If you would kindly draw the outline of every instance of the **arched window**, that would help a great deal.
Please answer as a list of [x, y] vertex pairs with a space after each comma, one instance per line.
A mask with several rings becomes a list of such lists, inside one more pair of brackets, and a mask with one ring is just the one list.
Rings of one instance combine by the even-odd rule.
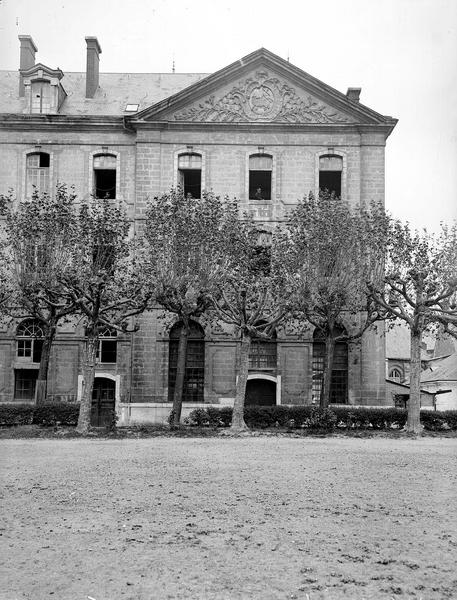
[[269, 339], [259, 338], [252, 339], [251, 342], [249, 354], [249, 370], [271, 370], [277, 368], [277, 333], [274, 331]]
[[343, 161], [342, 157], [335, 155], [330, 154], [326, 155], [320, 156], [319, 161], [319, 189], [322, 191], [327, 191], [337, 197], [341, 197], [342, 181]]
[[43, 152], [37, 152], [26, 155], [26, 196], [31, 197], [35, 189], [40, 193], [49, 192], [50, 155]]
[[99, 332], [99, 340], [97, 352], [97, 361], [101, 363], [111, 363], [113, 364], [117, 362], [117, 331], [114, 329], [107, 326]]
[[[348, 395], [348, 345], [346, 341], [340, 341], [335, 344], [333, 364], [330, 391], [330, 403], [347, 403]], [[325, 354], [325, 340], [322, 330], [315, 329], [313, 340], [313, 384], [312, 389], [313, 401], [319, 402], [322, 388]], [[344, 333], [343, 329], [338, 333]]]
[[186, 197], [189, 195], [196, 199], [201, 198], [202, 170], [202, 155], [195, 153], [183, 153], [178, 156], [178, 184]]
[[389, 373], [389, 378], [394, 381], [396, 381], [400, 383], [403, 379], [403, 375], [400, 369], [395, 367], [396, 368], [392, 368]]
[[17, 328], [16, 335], [17, 350], [16, 353], [18, 358], [25, 359], [29, 359], [33, 362], [40, 363], [44, 336], [44, 332], [41, 324], [36, 319], [26, 319], [19, 324]]
[[[203, 402], [204, 398], [204, 377], [205, 353], [204, 332], [202, 328], [198, 323], [191, 321], [187, 345], [186, 361], [183, 394], [183, 401], [188, 402]], [[169, 400], [173, 399], [174, 390], [176, 379], [179, 339], [183, 323], [179, 322], [171, 328], [169, 339], [169, 369], [168, 378]]]
[[117, 161], [116, 156], [111, 154], [98, 154], [93, 157], [93, 185], [95, 197], [101, 199], [116, 199]]
[[265, 154], [254, 154], [249, 157], [249, 200], [271, 200], [272, 180], [273, 159], [272, 156]]

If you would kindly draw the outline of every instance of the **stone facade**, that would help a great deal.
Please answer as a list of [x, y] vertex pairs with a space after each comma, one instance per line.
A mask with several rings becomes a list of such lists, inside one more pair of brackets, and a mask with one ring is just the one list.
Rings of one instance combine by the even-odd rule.
[[[98, 74], [98, 61], [102, 49], [95, 38], [87, 38], [90, 89], [85, 91], [85, 74], [59, 74], [52, 114], [43, 107], [46, 94], [55, 92], [41, 88], [41, 112], [33, 95], [38, 75], [55, 72], [39, 64], [34, 67], [35, 45], [29, 36], [21, 36], [21, 46], [27, 50], [28, 62], [19, 73], [0, 73], [5, 92], [0, 101], [1, 154], [0, 163], [0, 191], [14, 190], [18, 198], [27, 196], [28, 156], [43, 153], [49, 155], [48, 186], [51, 191], [59, 181], [74, 186], [78, 198], [87, 198], [94, 190], [94, 156], [109, 155], [115, 166], [115, 199], [126, 206], [136, 228], [140, 227], [148, 200], [180, 183], [179, 160], [184, 155], [199, 156], [201, 188], [238, 198], [243, 209], [249, 211], [266, 231], [282, 220], [299, 198], [319, 188], [320, 157], [334, 157], [341, 166], [341, 197], [352, 204], [384, 200], [384, 145], [396, 122], [360, 104], [358, 89], [342, 94], [263, 48], [211, 75], [193, 74]], [[99, 377], [112, 381], [121, 422], [163, 420], [168, 414], [170, 324], [157, 310], [141, 316], [139, 332], [118, 337], [116, 364], [99, 363]], [[300, 338], [286, 330], [277, 331], [276, 362], [267, 368], [251, 368], [249, 379], [270, 381], [275, 387], [275, 402], [285, 404], [311, 404], [313, 384], [313, 339], [311, 330]], [[385, 357], [383, 337], [368, 331], [348, 352], [347, 403], [361, 405], [383, 405], [390, 402], [385, 392]], [[237, 369], [237, 344], [231, 332], [218, 325], [213, 331], [204, 326], [204, 403], [229, 404], [234, 395]], [[61, 328], [52, 354], [49, 394], [57, 399], [76, 399], [81, 382], [80, 369], [83, 328], [67, 325]], [[20, 369], [37, 369], [30, 357], [18, 357], [17, 323], [8, 322], [1, 328], [0, 401], [11, 401], [16, 395], [15, 377]], [[252, 156], [269, 157], [270, 198], [249, 199], [250, 161]]]

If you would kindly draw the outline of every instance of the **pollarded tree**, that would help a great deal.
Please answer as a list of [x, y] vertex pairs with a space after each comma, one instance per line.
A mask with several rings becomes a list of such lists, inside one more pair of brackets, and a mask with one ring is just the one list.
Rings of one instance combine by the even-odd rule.
[[212, 294], [212, 305], [214, 309], [214, 317], [234, 327], [239, 337], [239, 365], [231, 428], [234, 432], [247, 429], [244, 419], [244, 408], [251, 342], [254, 339], [269, 339], [275, 329], [288, 315], [291, 299], [291, 286], [283, 279], [281, 244], [277, 244], [275, 232], [268, 241], [248, 216], [239, 219], [237, 203], [226, 203], [224, 210], [224, 222], [221, 230], [222, 236], [215, 251], [219, 264], [223, 265], [215, 290]]
[[72, 240], [72, 258], [70, 266], [63, 275], [61, 280], [69, 301], [74, 302], [86, 328], [86, 337], [83, 355], [83, 386], [77, 430], [81, 433], [85, 433], [89, 430], [93, 387], [95, 375], [96, 359], [100, 333], [108, 328], [127, 332], [130, 318], [143, 312], [147, 306], [149, 299], [148, 293], [145, 289], [143, 277], [136, 260], [133, 242], [129, 240], [130, 224], [126, 212], [109, 200], [92, 199], [81, 204], [77, 218], [77, 225]]
[[282, 239], [285, 277], [295, 288], [295, 314], [299, 321], [311, 323], [325, 342], [325, 350], [320, 401], [320, 407], [327, 407], [330, 401], [335, 347], [338, 342], [347, 342], [359, 339], [376, 321], [384, 318], [383, 310], [374, 302], [366, 286], [367, 282], [376, 283], [380, 278], [382, 271], [385, 234], [382, 225], [385, 220], [385, 214], [382, 207], [373, 205], [369, 210], [351, 206], [347, 203], [325, 192], [316, 198], [312, 195], [298, 204], [290, 214]]
[[72, 247], [70, 243], [76, 224], [73, 211], [75, 196], [65, 185], [59, 184], [54, 195], [35, 191], [30, 199], [19, 203], [15, 208], [11, 195], [5, 211], [6, 246], [5, 251], [9, 257], [8, 278], [10, 285], [8, 307], [8, 314], [16, 318], [31, 317], [39, 322], [44, 335], [36, 386], [36, 403], [39, 404], [45, 401], [51, 350], [59, 323], [76, 311], [75, 302], [64, 294], [61, 278], [71, 260]]
[[405, 322], [409, 328], [411, 341], [410, 394], [406, 431], [417, 433], [421, 432], [420, 413], [421, 347], [423, 334], [440, 326], [451, 334], [456, 335], [457, 313], [457, 223], [450, 226], [442, 225], [440, 233], [436, 235], [421, 231], [411, 231], [409, 224], [397, 221], [390, 221], [385, 270], [384, 276], [378, 284], [370, 286], [373, 299], [383, 311], [389, 314], [392, 319], [399, 319]]
[[224, 202], [212, 193], [203, 193], [199, 199], [183, 194], [181, 190], [173, 190], [155, 199], [148, 206], [144, 231], [143, 258], [143, 269], [149, 280], [152, 287], [151, 291], [157, 304], [176, 317], [182, 324], [179, 337], [176, 377], [173, 393], [172, 424], [177, 427], [180, 423], [185, 376], [187, 345], [192, 318], [197, 319], [207, 312], [210, 305], [211, 293], [221, 269], [221, 263], [215, 260], [220, 237], [221, 227], [224, 211]]

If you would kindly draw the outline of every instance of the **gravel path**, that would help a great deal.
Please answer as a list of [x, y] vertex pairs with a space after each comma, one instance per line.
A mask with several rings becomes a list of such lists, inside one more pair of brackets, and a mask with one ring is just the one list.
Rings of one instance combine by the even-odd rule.
[[194, 439], [162, 438], [129, 440], [5, 440], [0, 443], [2, 475], [2, 576], [1, 599], [111, 600], [214, 599], [301, 599], [306, 600], [420, 598], [427, 600], [457, 598], [457, 464], [457, 440], [439, 438], [412, 440], [331, 438], [290, 438]]

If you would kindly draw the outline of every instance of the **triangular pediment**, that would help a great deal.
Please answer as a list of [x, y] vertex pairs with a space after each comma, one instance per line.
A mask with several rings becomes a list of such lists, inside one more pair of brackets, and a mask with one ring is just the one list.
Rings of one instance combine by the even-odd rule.
[[266, 50], [261, 49], [131, 117], [131, 121], [165, 121], [179, 123], [189, 123], [320, 124], [394, 124], [395, 120], [381, 115], [355, 101]]

